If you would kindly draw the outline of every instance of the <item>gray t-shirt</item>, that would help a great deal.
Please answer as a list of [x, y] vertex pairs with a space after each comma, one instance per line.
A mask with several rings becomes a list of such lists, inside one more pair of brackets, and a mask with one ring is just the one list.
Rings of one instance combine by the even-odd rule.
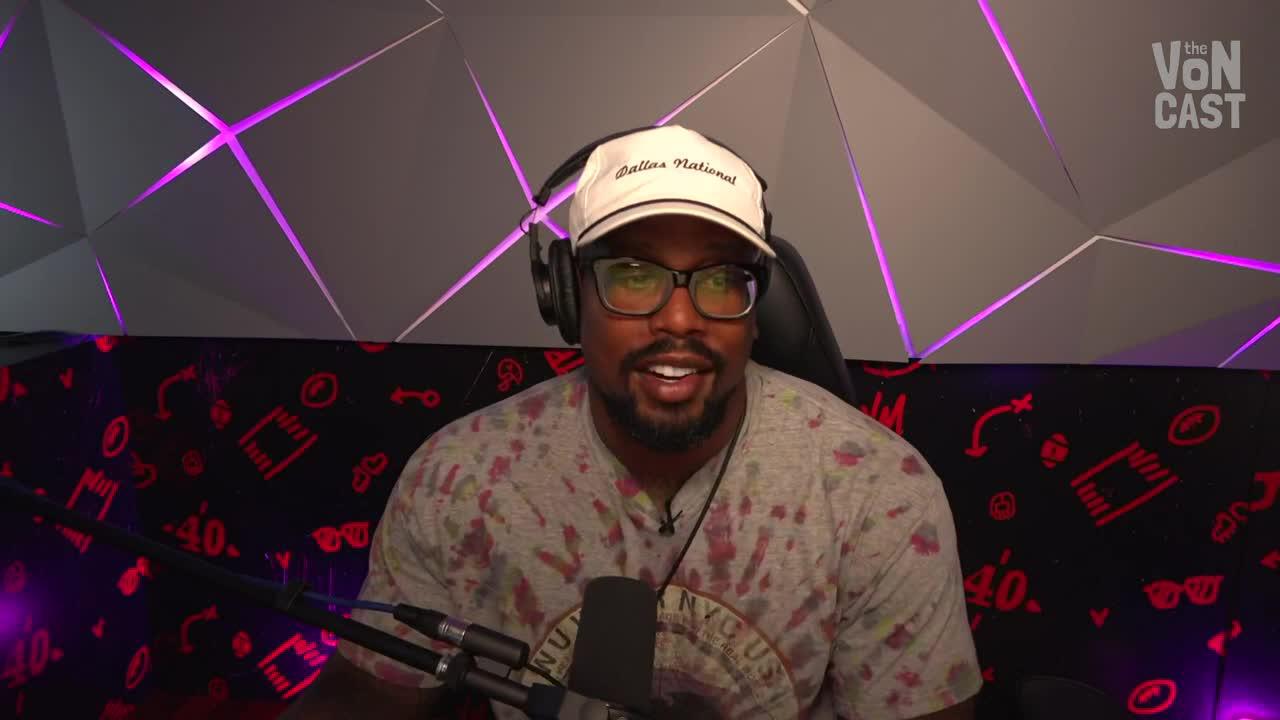
[[[658, 716], [730, 718], [901, 718], [932, 713], [976, 694], [983, 684], [968, 621], [952, 516], [939, 478], [909, 443], [816, 385], [754, 363], [747, 364], [748, 415], [722, 483], [693, 544], [661, 599], [653, 692]], [[597, 575], [629, 576], [660, 586], [691, 531], [723, 459], [723, 451], [688, 480], [671, 501], [677, 529], [670, 537], [658, 532], [664, 514], [600, 440], [589, 414], [582, 369], [542, 383], [451, 423], [429, 438], [407, 461], [371, 543], [370, 568], [360, 598], [439, 610], [523, 639], [532, 649], [530, 661], [563, 681], [569, 663], [585, 584]], [[432, 687], [437, 679], [344, 642], [339, 650], [363, 669], [391, 682]], [[450, 647], [427, 639], [383, 613], [355, 610], [352, 618], [445, 653]], [[494, 703], [498, 718], [525, 718], [522, 712]], [[511, 676], [525, 684], [544, 681], [526, 670]]]

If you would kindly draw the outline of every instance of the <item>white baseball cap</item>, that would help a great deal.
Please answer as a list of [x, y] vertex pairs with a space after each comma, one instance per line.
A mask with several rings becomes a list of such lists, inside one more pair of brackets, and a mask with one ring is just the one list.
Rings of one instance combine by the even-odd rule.
[[752, 168], [740, 157], [692, 130], [676, 125], [668, 125], [619, 137], [596, 147], [587, 159], [570, 206], [569, 231], [573, 252], [626, 224], [651, 216], [676, 214], [706, 219], [737, 233], [772, 258], [777, 256], [765, 239], [765, 221], [762, 186]]

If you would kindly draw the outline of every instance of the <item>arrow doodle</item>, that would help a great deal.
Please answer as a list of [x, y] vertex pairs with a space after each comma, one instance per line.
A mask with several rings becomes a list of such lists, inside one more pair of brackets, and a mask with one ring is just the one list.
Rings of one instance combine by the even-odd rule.
[[985, 455], [990, 448], [981, 442], [981, 433], [986, 423], [993, 418], [999, 415], [1011, 412], [1018, 414], [1033, 409], [1031, 403], [1033, 395], [1029, 393], [1020, 398], [1015, 398], [1008, 404], [995, 407], [980, 416], [973, 428], [971, 446], [965, 449], [965, 454], [975, 458], [979, 458]]
[[190, 642], [189, 637], [190, 626], [196, 622], [205, 621], [210, 621], [218, 619], [216, 604], [188, 616], [183, 622], [180, 629], [180, 652], [183, 654], [190, 654], [194, 652], [195, 648]]
[[167, 408], [165, 396], [169, 387], [173, 384], [180, 381], [191, 382], [196, 380], [196, 371], [194, 365], [188, 365], [177, 373], [164, 379], [160, 384], [157, 390], [157, 404], [158, 408], [155, 417], [162, 421], [166, 421], [172, 417], [171, 411]]

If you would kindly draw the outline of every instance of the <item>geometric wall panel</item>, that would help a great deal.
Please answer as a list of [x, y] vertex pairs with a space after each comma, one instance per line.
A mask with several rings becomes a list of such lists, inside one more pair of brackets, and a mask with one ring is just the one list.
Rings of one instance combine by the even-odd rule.
[[1088, 297], [1092, 290], [1098, 257], [1092, 250], [1098, 239], [1069, 254], [1063, 263], [1032, 283], [970, 327], [955, 335], [933, 352], [924, 356], [929, 363], [983, 363], [993, 355], [1015, 364], [1028, 363], [1076, 364], [1088, 362], [1085, 341], [1089, 320]]
[[[825, 29], [950, 124], [983, 147], [1017, 175], [1073, 215], [1083, 218], [1081, 203], [1061, 162], [1011, 71], [976, 2], [930, 3], [928, 12], [922, 12], [920, 3], [831, 2], [812, 12], [812, 22]], [[863, 89], [851, 105], [857, 119], [863, 106], [873, 107], [882, 103], [878, 94]], [[924, 159], [933, 163], [946, 156], [934, 154]]]
[[[835, 336], [845, 356], [877, 361], [904, 361], [908, 358], [902, 330], [898, 324], [889, 285], [876, 253], [876, 243], [865, 213], [878, 210], [874, 203], [864, 210], [843, 132], [813, 33], [806, 26], [788, 32], [779, 42], [797, 34], [803, 43], [789, 96], [779, 91], [786, 100], [785, 130], [778, 145], [782, 151], [780, 172], [769, 177], [769, 202], [776, 233], [795, 246], [801, 254], [822, 300]], [[745, 85], [736, 106], [748, 107], [759, 102]]]
[[5, 275], [77, 241], [80, 236], [73, 231], [50, 226], [13, 213], [0, 211], [0, 279]]
[[[405, 336], [403, 343], [433, 343], [432, 337], [450, 338], [451, 344], [484, 346], [491, 343], [490, 338], [502, 337], [514, 347], [559, 347], [565, 345], [556, 328], [546, 325], [538, 312], [531, 280], [527, 238], [523, 237], [506, 251], [496, 256], [490, 265], [466, 284], [451, 298]], [[539, 240], [544, 249], [549, 241], [561, 242], [543, 227], [539, 229]]]
[[1181, 364], [1215, 367], [1232, 354], [1266, 323], [1280, 313], [1280, 274], [1224, 265], [1117, 242], [1097, 242], [1088, 252], [1099, 255], [1088, 302], [1090, 320], [1085, 338], [1089, 362], [1152, 365]]
[[1280, 368], [1280, 329], [1280, 313], [1277, 313], [1275, 318], [1256, 333], [1239, 350], [1239, 354], [1229, 358], [1224, 367], [1235, 368], [1265, 369], [1270, 370]]
[[[850, 145], [895, 284], [916, 354], [1089, 239], [1092, 234], [1075, 215], [1023, 179], [996, 156], [888, 76], [816, 21], [813, 26]], [[1035, 120], [1024, 113], [1015, 122], [1034, 124]]]
[[563, 159], [589, 141], [612, 132], [653, 123], [791, 24], [803, 18], [783, 0], [707, 0], [693, 4], [680, 0], [660, 0], [641, 3], [601, 3], [594, 0], [568, 0], [552, 3], [529, 3], [522, 0], [437, 0], [486, 94], [530, 183], [540, 184]]
[[[1199, 2], [1080, 0], [1074, 2], [991, 0], [992, 7], [1079, 189], [1091, 226], [1097, 231], [1242, 156], [1280, 134], [1280, 50], [1276, 41], [1280, 20], [1280, 3], [1227, 0], [1213, 2], [1211, 13]], [[1157, 95], [1165, 91], [1152, 45], [1160, 42], [1168, 64], [1171, 41], [1178, 43], [1178, 61], [1211, 58], [1212, 41], [1220, 41], [1229, 54], [1231, 41], [1239, 41], [1239, 91], [1246, 96], [1239, 104], [1238, 127], [1231, 127], [1230, 104], [1224, 94], [1232, 92], [1229, 75], [1220, 75], [1221, 125], [1213, 129], [1200, 124], [1162, 129], [1156, 125]], [[1189, 92], [1181, 77], [1172, 77], [1172, 94], [1180, 109]], [[1205, 55], [1187, 56], [1182, 50], [1187, 41], [1207, 45]], [[1193, 109], [1200, 108], [1208, 89], [1190, 92]], [[1197, 113], [1197, 117], [1213, 121], [1208, 113]]]
[[[93, 253], [86, 239], [67, 245], [5, 275], [0, 280], [0, 327], [7, 331], [35, 331], [54, 330], [77, 333], [118, 335], [123, 332]], [[37, 303], [40, 313], [32, 313], [31, 309]]]
[[143, 0], [113, 0], [107, 3], [90, 0], [64, 0], [70, 7], [152, 64], [198, 101], [228, 123], [234, 123], [311, 82], [351, 64], [440, 16], [424, 0], [362, 0], [353, 3], [340, 0], [219, 0], [215, 2], [147, 2]]
[[143, 72], [90, 25], [59, 2], [41, 2], [49, 34], [49, 44], [65, 126], [83, 210], [85, 227], [90, 233], [120, 211], [158, 179], [216, 134], [210, 126]]
[[[0, 203], [66, 228], [82, 230], [81, 215], [58, 95], [45, 37], [44, 22], [39, 8], [22, 3], [0, 2], [0, 92], [5, 99], [0, 99]], [[0, 245], [0, 259], [5, 256], [5, 249]]]
[[[358, 338], [391, 342], [516, 224], [528, 207], [447, 25], [440, 21], [340, 80], [305, 98], [244, 133], [242, 140]], [[422, 341], [445, 342], [450, 336], [433, 334], [427, 321]], [[526, 278], [525, 293], [533, 296]]]
[[[233, 156], [225, 146], [200, 162], [91, 236], [130, 332], [144, 335], [241, 336], [240, 315], [221, 315], [225, 306], [181, 305], [182, 298], [166, 295], [167, 288], [149, 281], [152, 274], [168, 273], [210, 295], [221, 297], [307, 337], [326, 339], [351, 339], [247, 179]], [[118, 263], [146, 266], [151, 272], [134, 272], [117, 279], [114, 273]], [[190, 329], [178, 331], [174, 317], [190, 316]], [[201, 295], [187, 294], [187, 299], [198, 299]]]
[[1280, 263], [1280, 238], [1276, 230], [1280, 225], [1280, 139], [1276, 139], [1193, 181], [1135, 213], [1109, 226], [1104, 234], [1141, 241], [1146, 241]]

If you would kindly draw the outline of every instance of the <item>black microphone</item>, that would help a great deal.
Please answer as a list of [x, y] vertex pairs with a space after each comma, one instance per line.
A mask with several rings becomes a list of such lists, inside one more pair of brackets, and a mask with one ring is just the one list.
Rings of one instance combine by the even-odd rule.
[[582, 695], [600, 700], [621, 711], [617, 716], [628, 717], [627, 711], [643, 715], [650, 713], [656, 643], [657, 621], [657, 593], [648, 584], [636, 579], [624, 577], [597, 577], [586, 585], [567, 683], [569, 689]]

